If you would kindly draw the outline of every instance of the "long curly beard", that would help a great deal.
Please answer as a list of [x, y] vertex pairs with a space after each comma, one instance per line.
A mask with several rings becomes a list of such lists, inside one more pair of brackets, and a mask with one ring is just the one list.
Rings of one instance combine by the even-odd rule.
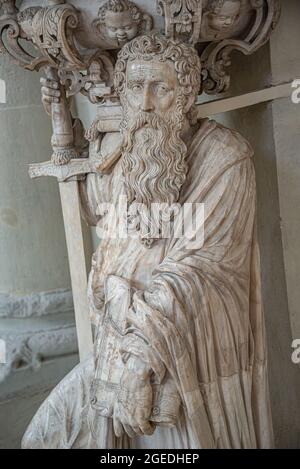
[[167, 122], [155, 113], [141, 112], [130, 121], [127, 114], [123, 124], [124, 143], [122, 159], [122, 166], [126, 193], [129, 204], [138, 206], [139, 218], [137, 228], [140, 232], [140, 236], [145, 245], [152, 246], [153, 240], [162, 237], [164, 220], [153, 211], [153, 204], [166, 204], [171, 208], [179, 199], [181, 189], [186, 179], [188, 167], [186, 162], [187, 148], [180, 136], [183, 120], [182, 103], [178, 101], [176, 111]]

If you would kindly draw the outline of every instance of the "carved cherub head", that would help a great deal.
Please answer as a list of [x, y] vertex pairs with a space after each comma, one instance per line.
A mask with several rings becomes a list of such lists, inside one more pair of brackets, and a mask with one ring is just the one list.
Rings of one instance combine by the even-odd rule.
[[241, 0], [208, 0], [205, 10], [207, 13], [207, 20], [208, 26], [212, 29], [216, 31], [225, 31], [231, 27], [235, 23], [239, 16], [241, 8]]
[[132, 2], [128, 0], [110, 0], [101, 7], [98, 14], [98, 19], [93, 23], [100, 34], [115, 43], [116, 47], [122, 46], [127, 42], [131, 40], [139, 34], [143, 30], [147, 31], [151, 29], [152, 25], [152, 20], [150, 16], [143, 13], [141, 9]]
[[27, 38], [33, 38], [34, 34], [33, 29], [33, 20], [35, 16], [41, 9], [41, 7], [30, 7], [20, 12], [19, 12], [17, 16], [17, 20], [20, 25], [22, 30]]

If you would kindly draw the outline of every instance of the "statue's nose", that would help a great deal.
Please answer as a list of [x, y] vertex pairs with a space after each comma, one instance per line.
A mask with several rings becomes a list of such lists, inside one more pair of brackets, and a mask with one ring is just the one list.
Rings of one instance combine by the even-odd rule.
[[118, 29], [117, 32], [117, 36], [121, 38], [125, 38], [127, 37], [126, 33], [124, 29]]
[[150, 90], [147, 86], [147, 88], [145, 88], [143, 95], [141, 106], [142, 111], [146, 112], [150, 112], [154, 110], [153, 100], [152, 99]]

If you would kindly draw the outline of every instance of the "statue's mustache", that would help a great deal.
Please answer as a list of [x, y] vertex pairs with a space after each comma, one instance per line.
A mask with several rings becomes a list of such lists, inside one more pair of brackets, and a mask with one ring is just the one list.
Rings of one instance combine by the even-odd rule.
[[148, 126], [156, 130], [160, 130], [165, 127], [167, 123], [162, 117], [157, 114], [153, 112], [145, 112], [141, 111], [135, 116], [133, 116], [129, 123], [128, 130], [133, 131], [133, 132], [142, 128]]

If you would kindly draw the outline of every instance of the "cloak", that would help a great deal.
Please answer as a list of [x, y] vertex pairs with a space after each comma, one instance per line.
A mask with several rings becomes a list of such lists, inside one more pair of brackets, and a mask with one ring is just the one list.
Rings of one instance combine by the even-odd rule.
[[[118, 253], [116, 265], [111, 261], [111, 252], [119, 249], [100, 245], [101, 261], [96, 257], [96, 265], [100, 266], [100, 276], [94, 276], [96, 289], [102, 291], [107, 275], [118, 275], [134, 284], [137, 277], [132, 300], [132, 307], [128, 308], [128, 320], [135, 329], [124, 342], [123, 352], [142, 354], [145, 347], [140, 339], [141, 335], [153, 359], [153, 369], [157, 369], [157, 357], [175, 381], [182, 400], [185, 419], [189, 428], [191, 445], [196, 448], [210, 447], [227, 448], [270, 448], [273, 444], [273, 438], [268, 389], [266, 339], [261, 295], [260, 260], [256, 229], [256, 186], [251, 147], [237, 132], [227, 129], [213, 121], [204, 120], [190, 145], [188, 154], [189, 174], [181, 193], [180, 203], [204, 203], [204, 237], [202, 246], [191, 246], [190, 239], [183, 237], [160, 241], [164, 250], [157, 249], [157, 253], [149, 251], [139, 257], [139, 247], [127, 253], [127, 245], [122, 245], [122, 253]], [[138, 264], [145, 262], [145, 256], [154, 258], [152, 274], [143, 282], [143, 288], [139, 289]], [[134, 260], [131, 272], [125, 269], [121, 257], [127, 262]], [[104, 248], [110, 255], [109, 269], [105, 269]], [[90, 194], [89, 199], [95, 203], [96, 198]], [[115, 197], [120, 193], [114, 190]]]
[[[96, 329], [94, 362], [83, 363], [73, 370], [53, 392], [36, 416], [27, 433], [27, 447], [31, 447], [29, 441], [33, 439], [35, 447], [54, 446], [111, 448], [115, 447], [150, 448], [272, 448], [273, 436], [268, 387], [266, 342], [261, 293], [259, 250], [256, 229], [256, 186], [251, 147], [237, 132], [227, 129], [213, 121], [204, 120], [189, 146], [188, 153], [189, 172], [179, 203], [204, 203], [204, 235], [201, 247], [184, 237], [160, 240], [149, 250], [138, 241], [113, 239], [102, 240], [94, 256], [89, 282], [89, 296], [92, 316]], [[166, 372], [174, 382], [183, 404], [176, 428], [158, 427], [153, 436], [137, 437], [131, 441], [116, 438], [113, 433], [111, 420], [99, 416], [89, 403], [92, 397], [90, 385], [98, 363], [97, 340], [103, 331], [101, 327], [106, 298], [105, 281], [111, 275], [128, 283], [132, 289], [132, 299], [128, 308], [127, 319], [131, 327], [124, 339], [123, 353], [146, 356], [162, 381]], [[109, 176], [89, 175], [80, 188], [84, 213], [89, 223], [101, 223], [98, 208], [99, 202], [115, 202], [122, 191], [120, 182], [121, 170], [118, 164]], [[52, 428], [56, 427], [56, 437], [40, 429], [46, 424]], [[58, 438], [60, 425], [63, 430], [63, 444]], [[93, 435], [88, 444], [87, 431]], [[103, 216], [103, 223], [109, 225], [108, 220]]]

